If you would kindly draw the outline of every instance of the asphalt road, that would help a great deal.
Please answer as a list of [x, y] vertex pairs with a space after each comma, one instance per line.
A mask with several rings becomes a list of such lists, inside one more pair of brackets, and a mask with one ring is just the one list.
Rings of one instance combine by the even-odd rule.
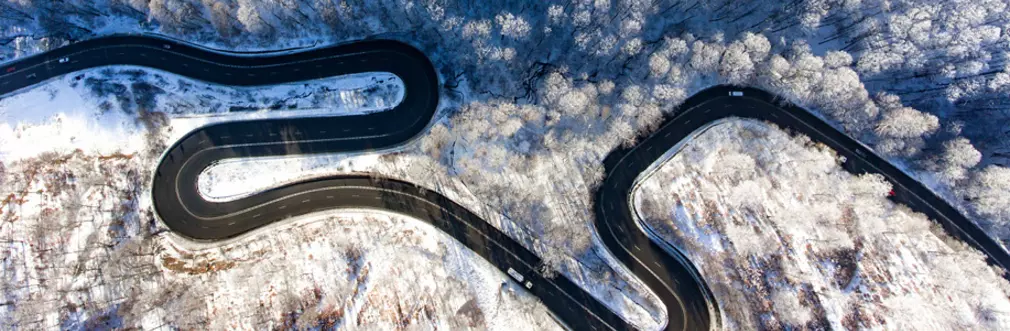
[[[217, 124], [194, 130], [170, 147], [156, 169], [151, 191], [156, 212], [170, 229], [194, 240], [216, 240], [233, 237], [280, 219], [333, 208], [368, 208], [396, 212], [426, 221], [449, 234], [506, 273], [520, 275], [515, 280], [537, 297], [561, 320], [576, 330], [614, 329], [621, 330], [633, 328], [598, 300], [563, 276], [546, 280], [536, 271], [542, 263], [537, 256], [465, 208], [435, 192], [402, 181], [364, 176], [331, 176], [283, 186], [230, 202], [212, 202], [203, 199], [197, 190], [197, 175], [209, 165], [230, 158], [369, 151], [401, 145], [424, 131], [437, 106], [439, 82], [433, 66], [421, 52], [400, 42], [373, 40], [280, 55], [223, 54], [164, 39], [138, 36], [111, 36], [82, 42], [0, 66], [0, 96], [57, 76], [89, 68], [113, 65], [134, 65], [158, 69], [214, 83], [241, 86], [268, 85], [371, 71], [390, 72], [400, 77], [407, 89], [400, 104], [388, 111], [363, 115], [323, 118], [255, 120]], [[709, 122], [728, 117], [746, 117], [769, 121], [810, 136], [848, 157], [844, 167], [851, 172], [879, 172], [896, 185], [894, 199], [941, 222], [951, 233], [985, 252], [992, 261], [1005, 268], [1010, 259], [999, 245], [930, 191], [870, 151], [805, 110], [789, 105], [780, 105], [773, 96], [758, 90], [719, 86], [690, 97], [659, 129], [632, 147], [615, 149], [604, 161], [606, 177], [595, 194], [596, 228], [604, 244], [624, 265], [655, 292], [668, 309], [667, 330], [707, 330], [721, 327], [720, 313], [710, 290], [685, 256], [634, 220], [628, 198], [636, 178], [669, 149]], [[730, 91], [742, 91], [744, 96], [729, 96]]]
[[197, 190], [197, 176], [208, 166], [223, 159], [304, 154], [371, 151], [403, 144], [425, 130], [438, 105], [439, 81], [433, 66], [421, 52], [403, 43], [384, 40], [372, 40], [280, 55], [223, 54], [164, 39], [140, 36], [111, 36], [77, 43], [0, 67], [0, 96], [57, 76], [85, 69], [111, 65], [134, 65], [158, 69], [213, 83], [241, 86], [268, 85], [365, 72], [387, 72], [397, 75], [405, 83], [404, 99], [391, 110], [363, 115], [324, 118], [278, 119], [233, 122], [211, 125], [192, 131], [168, 149], [157, 167], [152, 186], [152, 199], [157, 214], [171, 230], [191, 239], [210, 241], [233, 237], [278, 220], [317, 211], [339, 208], [364, 208], [396, 212], [427, 222], [447, 233], [484, 258], [542, 301], [561, 322], [576, 330], [627, 330], [633, 328], [601, 302], [562, 275], [552, 279], [543, 278], [537, 271], [543, 263], [536, 255], [465, 208], [437, 193], [399, 180], [361, 176], [334, 176], [286, 185], [230, 202], [212, 202], [203, 199]]
[[[987, 255], [989, 262], [1008, 270], [1010, 256], [996, 241], [930, 190], [864, 146], [808, 111], [778, 99], [773, 95], [757, 89], [726, 86], [717, 86], [695, 94], [673, 112], [674, 116], [665, 120], [657, 130], [630, 147], [617, 149], [604, 158], [605, 178], [595, 196], [596, 228], [607, 248], [637, 276], [656, 292], [667, 306], [669, 314], [668, 330], [704, 330], [721, 327], [721, 319], [717, 305], [709, 288], [695, 268], [679, 250], [662, 240], [660, 236], [646, 226], [639, 224], [633, 216], [629, 198], [637, 178], [665, 153], [697, 130], [714, 121], [730, 117], [749, 118], [767, 121], [803, 134], [833, 149], [846, 158], [843, 168], [855, 174], [879, 173], [894, 185], [893, 201], [904, 204], [938, 222], [952, 235], [963, 240]], [[741, 92], [740, 96], [732, 96], [730, 92]], [[680, 303], [680, 309], [670, 303]]]

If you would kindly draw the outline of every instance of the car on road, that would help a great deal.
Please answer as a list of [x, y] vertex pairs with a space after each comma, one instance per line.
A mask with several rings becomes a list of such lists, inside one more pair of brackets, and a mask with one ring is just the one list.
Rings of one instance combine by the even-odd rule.
[[171, 49], [171, 46], [167, 44], [165, 44], [162, 46], [166, 49]]
[[63, 57], [58, 60], [58, 62], [62, 64], [62, 63], [66, 63], [69, 62], [69, 57]]
[[36, 73], [32, 73], [30, 74], [29, 74], [25, 77], [28, 78], [33, 78], [37, 77]]
[[10, 67], [6, 69], [6, 72], [9, 73], [14, 72], [16, 69], [16, 67]]

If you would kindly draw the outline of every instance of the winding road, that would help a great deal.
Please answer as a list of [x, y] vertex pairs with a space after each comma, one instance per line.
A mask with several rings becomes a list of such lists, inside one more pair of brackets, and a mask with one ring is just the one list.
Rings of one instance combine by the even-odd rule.
[[[630, 147], [619, 147], [604, 158], [605, 178], [596, 193], [594, 201], [596, 227], [600, 237], [614, 255], [657, 294], [670, 310], [668, 329], [702, 330], [721, 327], [721, 318], [713, 294], [688, 258], [676, 248], [665, 241], [652, 229], [635, 219], [629, 198], [638, 178], [668, 151], [710, 123], [727, 118], [750, 118], [770, 122], [806, 135], [813, 140], [824, 144], [846, 158], [842, 167], [853, 174], [878, 173], [892, 183], [894, 194], [889, 198], [940, 223], [946, 231], [986, 254], [988, 262], [1010, 271], [1010, 254], [976, 225], [921, 183], [912, 178], [865, 146], [835, 128], [809, 111], [788, 103], [762, 90], [729, 86], [716, 86], [693, 95], [673, 112], [674, 116], [665, 119], [659, 128]], [[678, 313], [671, 303], [678, 303], [685, 309]]]
[[[152, 197], [157, 214], [171, 230], [195, 240], [218, 240], [235, 236], [288, 217], [335, 208], [366, 208], [396, 212], [430, 223], [450, 235], [506, 273], [543, 302], [566, 325], [577, 330], [625, 330], [634, 328], [601, 302], [562, 275], [552, 279], [541, 277], [537, 271], [542, 262], [536, 255], [465, 208], [436, 192], [400, 180], [362, 176], [333, 176], [289, 184], [229, 202], [206, 201], [197, 190], [197, 176], [208, 166], [223, 159], [287, 155], [371, 151], [405, 144], [425, 130], [438, 105], [439, 83], [434, 67], [421, 52], [403, 43], [385, 40], [371, 40], [280, 55], [222, 53], [152, 36], [111, 36], [84, 41], [4, 65], [0, 70], [0, 96], [58, 76], [90, 68], [113, 65], [134, 65], [158, 69], [217, 84], [244, 86], [268, 85], [365, 72], [387, 72], [397, 75], [405, 85], [404, 99], [391, 110], [371, 114], [324, 118], [254, 120], [214, 124], [189, 133], [167, 150], [156, 170], [152, 185]], [[758, 90], [720, 86], [703, 91], [686, 101], [661, 127], [633, 147], [617, 149], [605, 158], [605, 178], [594, 196], [597, 234], [610, 252], [653, 291], [668, 308], [667, 330], [707, 330], [721, 327], [720, 311], [709, 288], [686, 257], [633, 218], [628, 198], [637, 178], [674, 145], [705, 124], [725, 117], [749, 117], [768, 121], [803, 133], [848, 157], [844, 168], [854, 172], [879, 172], [895, 184], [895, 199], [940, 221], [951, 232], [984, 252], [1004, 269], [1010, 261], [1005, 250], [930, 191], [864, 147], [805, 110], [778, 103], [773, 96]]]
[[187, 134], [167, 150], [157, 168], [152, 185], [152, 200], [159, 218], [173, 231], [195, 240], [217, 240], [234, 237], [266, 224], [297, 215], [337, 208], [368, 208], [399, 213], [427, 222], [450, 235], [506, 273], [543, 302], [559, 320], [575, 330], [627, 330], [635, 328], [565, 276], [544, 279], [537, 271], [542, 263], [539, 257], [462, 206], [435, 192], [403, 181], [365, 176], [334, 176], [286, 185], [228, 202], [206, 201], [198, 192], [197, 177], [207, 166], [225, 159], [234, 158], [378, 150], [403, 144], [425, 130], [438, 105], [439, 83], [435, 70], [424, 54], [409, 45], [390, 40], [369, 40], [281, 55], [263, 55], [229, 54], [207, 50], [171, 40], [145, 36], [111, 36], [80, 42], [42, 54], [6, 64], [0, 73], [0, 96], [54, 77], [90, 68], [114, 65], [133, 65], [157, 69], [213, 83], [240, 86], [260, 86], [365, 72], [388, 72], [400, 77], [405, 87], [404, 97], [398, 105], [388, 111], [359, 115], [323, 118], [277, 119], [221, 123], [200, 128]]

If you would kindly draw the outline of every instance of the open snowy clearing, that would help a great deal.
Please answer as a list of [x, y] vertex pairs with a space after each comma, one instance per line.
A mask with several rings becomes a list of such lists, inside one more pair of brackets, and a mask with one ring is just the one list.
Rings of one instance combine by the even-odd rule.
[[171, 125], [164, 140], [170, 142], [196, 127], [226, 121], [293, 116], [338, 116], [380, 111], [394, 106], [402, 100], [404, 90], [399, 77], [386, 73], [366, 73], [263, 87], [233, 87], [206, 83], [165, 72], [129, 66], [114, 66], [88, 70], [54, 79], [44, 84], [0, 99], [0, 157], [10, 160], [36, 155], [42, 151], [71, 151], [78, 148], [99, 153], [119, 152], [128, 154], [143, 150], [148, 141], [135, 138], [143, 135], [156, 121]]
[[732, 119], [713, 126], [686, 143], [642, 177], [632, 197], [638, 217], [661, 236], [683, 251], [697, 266], [719, 300], [728, 329], [828, 328], [833, 329], [877, 328], [898, 330], [975, 329], [1001, 330], [1010, 327], [1010, 284], [984, 262], [984, 256], [942, 232], [932, 221], [886, 199], [890, 185], [876, 175], [853, 176], [841, 168], [834, 152], [812, 143], [804, 136], [794, 137], [772, 125], [752, 120]]

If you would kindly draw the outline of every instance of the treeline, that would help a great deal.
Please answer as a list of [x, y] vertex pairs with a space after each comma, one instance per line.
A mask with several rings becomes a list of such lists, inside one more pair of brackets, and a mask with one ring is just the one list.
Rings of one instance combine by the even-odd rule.
[[[997, 197], [1010, 195], [1006, 164], [1006, 135], [1008, 76], [1005, 62], [1007, 39], [1007, 1], [853, 1], [799, 0], [774, 3], [721, 0], [533, 1], [338, 1], [328, 0], [232, 1], [160, 0], [150, 1], [25, 1], [0, 3], [0, 21], [10, 28], [3, 31], [4, 59], [110, 31], [152, 31], [226, 48], [253, 49], [342, 41], [376, 35], [402, 39], [423, 48], [438, 63], [450, 89], [461, 81], [473, 97], [449, 120], [451, 128], [435, 128], [436, 140], [426, 150], [440, 158], [447, 173], [476, 180], [482, 171], [498, 171], [533, 180], [540, 164], [550, 162], [578, 168], [590, 186], [599, 177], [592, 166], [611, 148], [647, 130], [688, 95], [710, 84], [728, 83], [763, 87], [820, 113], [880, 153], [903, 161], [910, 169], [935, 184], [934, 188], [999, 236], [1010, 239], [1008, 202]], [[490, 201], [501, 194], [500, 208], [514, 211], [533, 228], [562, 233], [585, 232], [587, 219], [560, 220], [546, 190], [530, 191], [524, 181], [509, 180], [500, 184], [504, 189], [483, 189]]]

